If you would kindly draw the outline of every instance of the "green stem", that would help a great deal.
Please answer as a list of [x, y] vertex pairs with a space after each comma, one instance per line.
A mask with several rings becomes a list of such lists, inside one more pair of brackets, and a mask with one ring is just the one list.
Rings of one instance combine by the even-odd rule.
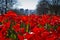
[[29, 25], [27, 25], [26, 28], [26, 32], [30, 31], [29, 30]]

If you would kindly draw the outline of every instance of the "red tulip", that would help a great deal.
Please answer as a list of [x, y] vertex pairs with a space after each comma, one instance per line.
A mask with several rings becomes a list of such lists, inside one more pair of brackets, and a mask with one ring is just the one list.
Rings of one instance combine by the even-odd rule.
[[19, 34], [17, 34], [18, 38], [18, 40], [24, 40], [24, 37]]
[[20, 24], [15, 24], [17, 25], [13, 26], [13, 28], [15, 31], [16, 32], [20, 32]]

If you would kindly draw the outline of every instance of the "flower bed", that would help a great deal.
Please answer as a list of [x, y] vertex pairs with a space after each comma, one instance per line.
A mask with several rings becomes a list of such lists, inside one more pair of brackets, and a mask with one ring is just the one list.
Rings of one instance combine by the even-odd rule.
[[7, 14], [1, 15], [0, 16], [0, 40], [60, 40], [60, 16], [52, 15], [28, 15], [30, 16], [22, 15], [18, 15], [14, 12], [12, 11], [8, 11]]

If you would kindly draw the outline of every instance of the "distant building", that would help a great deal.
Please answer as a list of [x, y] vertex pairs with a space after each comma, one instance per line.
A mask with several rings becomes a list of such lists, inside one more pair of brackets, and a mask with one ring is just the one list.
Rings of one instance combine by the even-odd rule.
[[22, 7], [20, 10], [20, 14], [24, 14], [24, 9]]
[[36, 14], [36, 10], [29, 10], [29, 14]]
[[27, 15], [29, 14], [29, 10], [27, 9], [25, 9], [24, 14]]

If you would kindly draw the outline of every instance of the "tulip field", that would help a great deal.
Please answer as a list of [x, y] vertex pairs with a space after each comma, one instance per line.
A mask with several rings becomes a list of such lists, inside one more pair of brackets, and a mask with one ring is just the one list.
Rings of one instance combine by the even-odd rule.
[[29, 15], [19, 15], [17, 14], [13, 11], [8, 11], [6, 14], [2, 15], [0, 15], [0, 40], [60, 40], [60, 16], [54, 15], [48, 15], [47, 14], [41, 15], [37, 15], [33, 14]]

